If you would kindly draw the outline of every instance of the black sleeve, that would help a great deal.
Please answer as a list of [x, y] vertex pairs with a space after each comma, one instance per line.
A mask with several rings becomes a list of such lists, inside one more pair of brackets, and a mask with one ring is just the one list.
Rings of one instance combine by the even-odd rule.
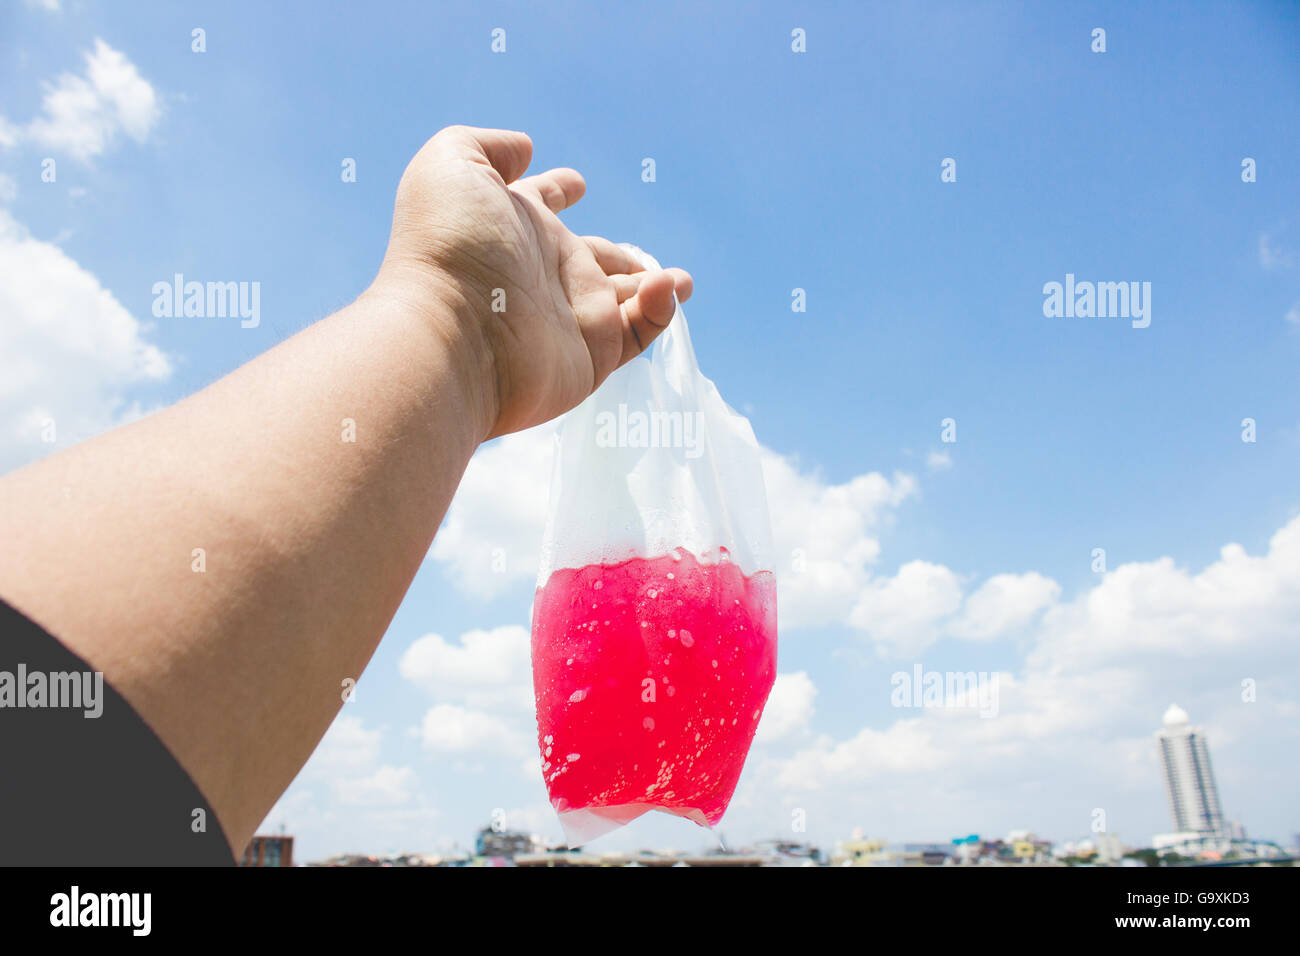
[[156, 735], [123, 698], [82, 660], [36, 623], [0, 599], [0, 865], [234, 865], [234, 859], [219, 822], [197, 787]]

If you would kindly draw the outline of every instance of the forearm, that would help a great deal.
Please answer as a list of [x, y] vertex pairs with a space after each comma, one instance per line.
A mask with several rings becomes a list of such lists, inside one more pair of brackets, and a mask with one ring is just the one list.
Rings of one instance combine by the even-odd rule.
[[0, 480], [0, 595], [70, 646], [122, 693], [184, 766], [212, 805], [234, 849], [239, 850], [314, 749], [341, 705], [343, 682], [360, 676], [424, 557], [471, 455], [481, 440], [545, 422], [580, 403], [615, 369], [641, 353], [667, 325], [693, 285], [683, 270], [646, 272], [633, 254], [605, 238], [574, 236], [555, 215], [581, 198], [586, 186], [578, 172], [562, 167], [524, 178], [533, 146], [523, 133], [455, 126], [434, 135], [411, 160], [397, 190], [393, 229], [379, 280], [356, 302], [173, 408], [85, 443]]
[[236, 851], [301, 767], [340, 708], [343, 679], [359, 677], [416, 572], [486, 425], [478, 352], [456, 341], [457, 316], [429, 314], [429, 295], [406, 297], [398, 285], [371, 288], [361, 299], [172, 408], [51, 457], [0, 480], [0, 595], [49, 629], [107, 677], [152, 726], [208, 797]]

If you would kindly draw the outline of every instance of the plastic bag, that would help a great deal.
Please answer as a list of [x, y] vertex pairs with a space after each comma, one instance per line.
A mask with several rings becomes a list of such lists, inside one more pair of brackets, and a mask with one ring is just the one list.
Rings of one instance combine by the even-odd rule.
[[[731, 799], [776, 673], [776, 584], [771, 557], [771, 530], [757, 442], [748, 420], [732, 410], [698, 367], [681, 307], [646, 355], [619, 369], [563, 421], [559, 434], [533, 617], [532, 661], [543, 777], [571, 847], [580, 845], [653, 809], [676, 814], [709, 828], [718, 822]], [[650, 269], [659, 263], [632, 245], [625, 245]]]

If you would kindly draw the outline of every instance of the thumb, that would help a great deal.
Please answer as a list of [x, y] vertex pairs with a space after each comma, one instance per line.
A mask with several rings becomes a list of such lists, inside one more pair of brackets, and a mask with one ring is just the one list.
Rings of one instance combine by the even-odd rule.
[[514, 182], [526, 171], [531, 160], [533, 147], [531, 139], [523, 132], [500, 129], [479, 128], [459, 125], [445, 128], [433, 138], [438, 147], [468, 160], [491, 166], [499, 173], [506, 184]]

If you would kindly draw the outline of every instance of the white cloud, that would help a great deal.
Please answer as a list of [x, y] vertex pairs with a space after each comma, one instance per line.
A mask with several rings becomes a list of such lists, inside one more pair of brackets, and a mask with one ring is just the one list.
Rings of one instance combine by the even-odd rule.
[[494, 754], [520, 758], [533, 753], [528, 765], [529, 775], [536, 775], [536, 759], [529, 732], [534, 725], [534, 697], [531, 674], [530, 632], [519, 626], [506, 626], [488, 630], [471, 630], [453, 642], [433, 633], [415, 640], [398, 662], [401, 676], [430, 693], [436, 702], [426, 713], [417, 732], [426, 750], [448, 754]]
[[340, 804], [354, 806], [392, 806], [407, 803], [418, 785], [417, 776], [412, 768], [384, 765], [377, 768], [369, 775], [358, 778], [339, 778], [335, 783], [335, 794]]
[[763, 449], [763, 466], [777, 558], [778, 608], [781, 629], [819, 626], [844, 622], [869, 577], [869, 567], [878, 557], [881, 547], [874, 533], [898, 505], [917, 491], [916, 481], [909, 475], [897, 474], [891, 480], [876, 472], [859, 475], [842, 484], [828, 485], [812, 474], [799, 471], [791, 458]]
[[535, 581], [545, 522], [553, 456], [554, 423], [506, 436], [479, 449], [471, 460], [429, 554], [444, 566], [448, 576], [461, 592], [478, 599], [494, 598], [524, 580]]
[[1038, 613], [1055, 602], [1060, 594], [1060, 586], [1054, 581], [1035, 572], [1023, 574], [999, 574], [990, 578], [966, 599], [961, 615], [951, 626], [951, 633], [955, 636], [973, 640], [995, 639], [1022, 628], [1031, 622]]
[[382, 732], [366, 729], [361, 718], [348, 714], [346, 710], [338, 715], [313, 753], [308, 765], [314, 771], [316, 776], [329, 777], [345, 774], [357, 774], [369, 771], [378, 761], [382, 744]]
[[[1270, 558], [1251, 558], [1238, 544], [1224, 546], [1220, 560], [1195, 577], [1178, 570], [1170, 558], [1126, 565], [1111, 572], [1083, 598], [1070, 604], [1059, 604], [1060, 584], [1036, 572], [994, 575], [965, 597], [961, 577], [942, 565], [916, 560], [904, 564], [895, 576], [873, 578], [862, 591], [848, 621], [875, 643], [882, 656], [913, 658], [945, 636], [968, 641], [991, 641], [1009, 637], [1030, 627], [1042, 614], [1042, 627], [1037, 631], [1038, 643], [1052, 642], [1057, 662], [1062, 654], [1083, 653], [1095, 662], [1109, 647], [1157, 649], [1185, 656], [1196, 644], [1189, 638], [1199, 634], [1212, 650], [1214, 634], [1235, 640], [1243, 623], [1254, 620], [1258, 609], [1286, 591], [1287, 585], [1268, 569], [1275, 568], [1300, 546], [1291, 540], [1300, 533], [1282, 529], [1275, 538]], [[1266, 613], [1256, 626], [1266, 631], [1277, 622]], [[1295, 558], [1296, 573], [1300, 575], [1300, 558]]]
[[[167, 357], [146, 339], [146, 327], [136, 320], [98, 279], [53, 244], [35, 239], [4, 210], [0, 208], [0, 316], [0, 357], [0, 469], [15, 465], [138, 416], [140, 409], [125, 402], [122, 390], [134, 384], [165, 379], [172, 371]], [[46, 422], [54, 422], [56, 445], [42, 442]]]
[[[12, 202], [17, 196], [18, 191], [16, 179], [0, 171], [0, 203], [5, 203]], [[0, 145], [3, 145], [3, 130], [0, 130]]]
[[528, 629], [513, 625], [487, 630], [473, 630], [461, 635], [457, 641], [449, 641], [437, 634], [425, 635], [414, 642], [402, 656], [398, 667], [401, 676], [428, 691], [437, 699], [458, 701], [479, 708], [503, 707], [528, 710], [533, 706], [530, 660], [530, 635]]
[[769, 743], [807, 733], [814, 711], [813, 702], [818, 690], [805, 670], [791, 673], [777, 675], [773, 688], [764, 709], [755, 739], [757, 743]]
[[33, 7], [39, 7], [50, 12], [58, 12], [60, 9], [60, 0], [26, 0], [28, 6]]
[[950, 764], [953, 756], [936, 746], [933, 732], [923, 727], [919, 718], [898, 721], [882, 732], [866, 727], [851, 738], [837, 744], [824, 736], [813, 746], [780, 763], [776, 773], [777, 785], [792, 790], [817, 790], [834, 783], [861, 783], [886, 774], [934, 772]]
[[392, 806], [407, 803], [417, 788], [417, 776], [410, 767], [381, 764], [384, 731], [366, 727], [362, 718], [346, 711], [349, 705], [344, 705], [345, 709], [337, 716], [295, 781], [295, 791], [301, 783], [322, 782], [327, 784], [334, 799], [341, 806]]
[[895, 576], [872, 578], [862, 590], [848, 620], [851, 626], [863, 632], [883, 657], [913, 658], [945, 636], [970, 641], [991, 641], [1011, 636], [1031, 624], [1040, 612], [1054, 604], [1061, 591], [1058, 583], [1037, 573], [995, 575], [966, 596], [962, 577], [945, 566], [915, 559], [902, 565]]
[[1291, 307], [1285, 315], [1285, 319], [1292, 324], [1300, 325], [1300, 302], [1298, 302]]
[[[369, 727], [353, 708], [361, 705], [345, 705], [309, 760], [257, 829], [262, 833], [283, 830], [296, 836], [295, 855], [300, 862], [343, 851], [377, 852], [428, 848], [432, 842], [432, 822], [439, 817], [439, 809], [426, 802], [429, 798], [415, 768], [381, 762], [387, 729]], [[338, 843], [340, 834], [345, 834], [343, 846]]]
[[1072, 602], [1052, 608], [1045, 617], [1042, 637], [1030, 661], [1036, 665], [1076, 666], [1157, 656], [1166, 661], [1177, 659], [1180, 672], [1227, 652], [1239, 652], [1251, 647], [1291, 648], [1300, 614], [1300, 518], [1295, 518], [1272, 536], [1267, 555], [1250, 556], [1240, 544], [1225, 544], [1218, 560], [1195, 575], [1177, 567], [1171, 558], [1123, 565], [1105, 576], [1094, 589]]
[[1269, 270], [1290, 268], [1294, 261], [1290, 251], [1277, 246], [1269, 234], [1261, 232], [1258, 239], [1258, 256], [1260, 264], [1263, 268]]
[[521, 756], [528, 751], [528, 740], [522, 733], [509, 723], [496, 715], [451, 704], [437, 704], [427, 712], [422, 723], [421, 738], [425, 747], [431, 751], [445, 753], [472, 753], [477, 755], [492, 753], [502, 755]]
[[85, 54], [86, 65], [84, 75], [65, 73], [46, 86], [41, 113], [22, 128], [5, 122], [0, 140], [11, 145], [18, 140], [28, 140], [46, 149], [61, 151], [82, 162], [86, 162], [103, 153], [123, 134], [137, 142], [144, 142], [161, 115], [158, 95], [126, 56], [97, 37], [93, 50]]
[[949, 451], [945, 450], [939, 451], [930, 451], [927, 457], [927, 467], [933, 471], [945, 470], [951, 468], [953, 463]]
[[946, 567], [915, 559], [903, 565], [894, 577], [872, 581], [862, 592], [850, 615], [851, 625], [863, 631], [885, 651], [899, 657], [913, 656], [938, 639], [944, 620], [958, 610], [962, 601], [962, 584], [960, 578]]

